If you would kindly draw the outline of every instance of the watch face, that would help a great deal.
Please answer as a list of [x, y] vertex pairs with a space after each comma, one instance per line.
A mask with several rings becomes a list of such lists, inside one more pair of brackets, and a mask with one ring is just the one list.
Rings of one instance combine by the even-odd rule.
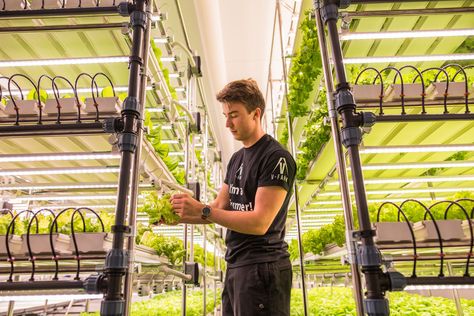
[[202, 210], [202, 217], [208, 217], [210, 214], [211, 210], [209, 206], [205, 206]]

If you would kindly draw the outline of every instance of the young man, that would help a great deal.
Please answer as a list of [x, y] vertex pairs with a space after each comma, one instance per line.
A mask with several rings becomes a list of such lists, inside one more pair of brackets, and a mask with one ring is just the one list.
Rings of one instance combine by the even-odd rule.
[[227, 228], [226, 242], [227, 248], [226, 256], [227, 266], [225, 285], [222, 295], [223, 315], [243, 316], [262, 315], [290, 315], [290, 295], [292, 279], [292, 270], [287, 249], [288, 245], [284, 240], [287, 211], [296, 170], [296, 165], [292, 156], [272, 137], [263, 131], [261, 121], [265, 108], [264, 97], [253, 79], [235, 81], [228, 84], [217, 94], [217, 99], [222, 105], [227, 127], [235, 139], [242, 142], [243, 147], [232, 156], [228, 165], [224, 183], [214, 202], [207, 206], [185, 194], [176, 194], [171, 199], [174, 210], [181, 218], [180, 222], [196, 224], [216, 223]]

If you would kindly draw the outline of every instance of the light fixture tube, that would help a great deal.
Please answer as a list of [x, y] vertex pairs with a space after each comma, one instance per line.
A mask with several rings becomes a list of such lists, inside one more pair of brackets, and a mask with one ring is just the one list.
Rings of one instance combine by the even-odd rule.
[[[59, 190], [82, 189], [113, 189], [118, 187], [118, 183], [76, 183], [78, 184], [70, 183], [66, 183], [62, 184], [20, 184], [4, 185], [0, 185], [0, 191], [3, 190]], [[151, 188], [154, 186], [150, 183], [140, 183], [138, 187], [145, 188]]]
[[437, 152], [449, 152], [470, 151], [474, 151], [474, 145], [466, 144], [455, 144], [451, 145], [427, 145], [405, 146], [374, 146], [360, 147], [360, 154], [370, 154], [409, 153]]
[[67, 174], [75, 174], [98, 173], [118, 173], [121, 169], [118, 167], [79, 167], [75, 168], [42, 168], [22, 169], [0, 170], [0, 176], [16, 176], [39, 175], [43, 175], [50, 176], [48, 175]]
[[9, 301], [22, 302], [41, 301], [50, 300], [67, 301], [85, 299], [99, 299], [103, 298], [103, 294], [49, 294], [41, 295], [35, 294], [37, 295], [20, 295], [0, 296], [0, 302], [11, 302]]
[[161, 62], [174, 62], [176, 61], [176, 57], [174, 56], [170, 56], [172, 57], [162, 57], [160, 58]]
[[443, 290], [462, 289], [472, 289], [474, 288], [474, 284], [465, 284], [449, 285], [445, 285], [441, 284], [439, 285], [409, 285], [404, 288], [405, 291], [410, 290]]
[[11, 203], [20, 203], [23, 201], [41, 201], [72, 200], [100, 200], [117, 199], [117, 194], [109, 195], [99, 195], [94, 195], [52, 195], [46, 196], [36, 195], [22, 196], [11, 199], [10, 200]]
[[[411, 183], [425, 183], [430, 182], [434, 183], [441, 182], [457, 182], [470, 181], [474, 181], [474, 176], [468, 175], [464, 176], [463, 174], [459, 176], [447, 176], [427, 177], [405, 178], [389, 178], [369, 179], [365, 179], [364, 182], [366, 184], [386, 184]], [[340, 182], [336, 181], [331, 181], [326, 184], [329, 186], [338, 186]], [[348, 182], [352, 184], [352, 179]]]
[[[369, 190], [365, 193], [371, 195], [388, 194], [395, 194], [399, 195], [402, 194], [425, 193], [444, 193], [464, 191], [473, 191], [474, 188], [466, 188], [459, 187], [455, 188], [434, 188], [412, 189], [402, 189], [380, 190]], [[317, 196], [339, 196], [342, 194], [339, 192], [322, 192]], [[354, 195], [354, 192], [351, 192], [351, 195]]]
[[180, 78], [181, 76], [181, 74], [177, 73], [170, 73], [169, 76], [169, 78]]
[[[333, 200], [329, 201], [316, 201], [312, 202], [309, 204], [310, 206], [319, 205], [327, 205], [325, 204], [332, 205], [338, 205], [343, 203], [339, 200]], [[370, 199], [366, 201], [369, 203], [382, 203], [387, 201], [387, 199]], [[394, 199], [390, 199], [390, 202], [402, 202], [408, 199], [404, 198], [396, 198]], [[417, 198], [418, 201], [434, 201], [437, 199], [427, 198]]]
[[50, 59], [28, 60], [6, 61], [0, 61], [0, 68], [20, 67], [41, 66], [79, 65], [92, 64], [115, 63], [126, 63], [130, 60], [128, 56], [114, 56], [110, 57], [75, 58], [59, 59]]
[[360, 64], [383, 63], [398, 63], [417, 62], [446, 61], [451, 61], [474, 60], [474, 54], [451, 54], [449, 55], [434, 55], [412, 56], [396, 56], [374, 57], [364, 57], [348, 58], [344, 58], [344, 64]]
[[381, 32], [373, 33], [369, 32], [365, 33], [342, 33], [339, 38], [344, 41], [351, 40], [364, 40], [393, 39], [416, 38], [440, 37], [469, 36], [474, 36], [474, 29], [451, 29], [449, 30], [423, 30], [413, 31], [391, 32]]
[[169, 152], [168, 155], [171, 156], [183, 156], [186, 154], [183, 152]]
[[87, 160], [110, 159], [120, 159], [120, 153], [102, 152], [98, 152], [96, 153], [67, 153], [55, 154], [51, 153], [37, 154], [4, 155], [0, 155], [0, 163], [9, 162], [35, 162], [42, 161], [40, 162], [53, 161], [70, 161]]
[[164, 112], [164, 109], [162, 108], [146, 108], [147, 109], [144, 109], [150, 113], [160, 113]]
[[411, 163], [389, 164], [378, 164], [366, 165], [362, 166], [362, 170], [386, 170], [409, 169], [414, 169], [437, 168], [461, 168], [474, 167], [474, 161], [448, 161], [444, 162], [437, 162], [415, 163]]
[[162, 139], [161, 142], [163, 144], [179, 144], [179, 141], [178, 140], [168, 139]]

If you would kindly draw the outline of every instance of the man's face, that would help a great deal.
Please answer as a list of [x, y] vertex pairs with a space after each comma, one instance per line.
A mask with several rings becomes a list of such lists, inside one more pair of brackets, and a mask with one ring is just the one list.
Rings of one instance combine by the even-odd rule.
[[255, 132], [259, 118], [256, 114], [257, 109], [249, 113], [246, 108], [245, 105], [239, 102], [233, 103], [223, 103], [223, 113], [226, 118], [226, 126], [230, 131], [235, 139], [240, 141], [244, 141], [248, 139]]

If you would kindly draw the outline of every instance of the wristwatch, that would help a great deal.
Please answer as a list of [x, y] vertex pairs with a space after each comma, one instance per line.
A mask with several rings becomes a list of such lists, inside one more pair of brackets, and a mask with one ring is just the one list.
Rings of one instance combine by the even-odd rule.
[[205, 220], [210, 216], [211, 211], [211, 207], [208, 205], [206, 205], [202, 208], [201, 213], [201, 217], [204, 221]]

